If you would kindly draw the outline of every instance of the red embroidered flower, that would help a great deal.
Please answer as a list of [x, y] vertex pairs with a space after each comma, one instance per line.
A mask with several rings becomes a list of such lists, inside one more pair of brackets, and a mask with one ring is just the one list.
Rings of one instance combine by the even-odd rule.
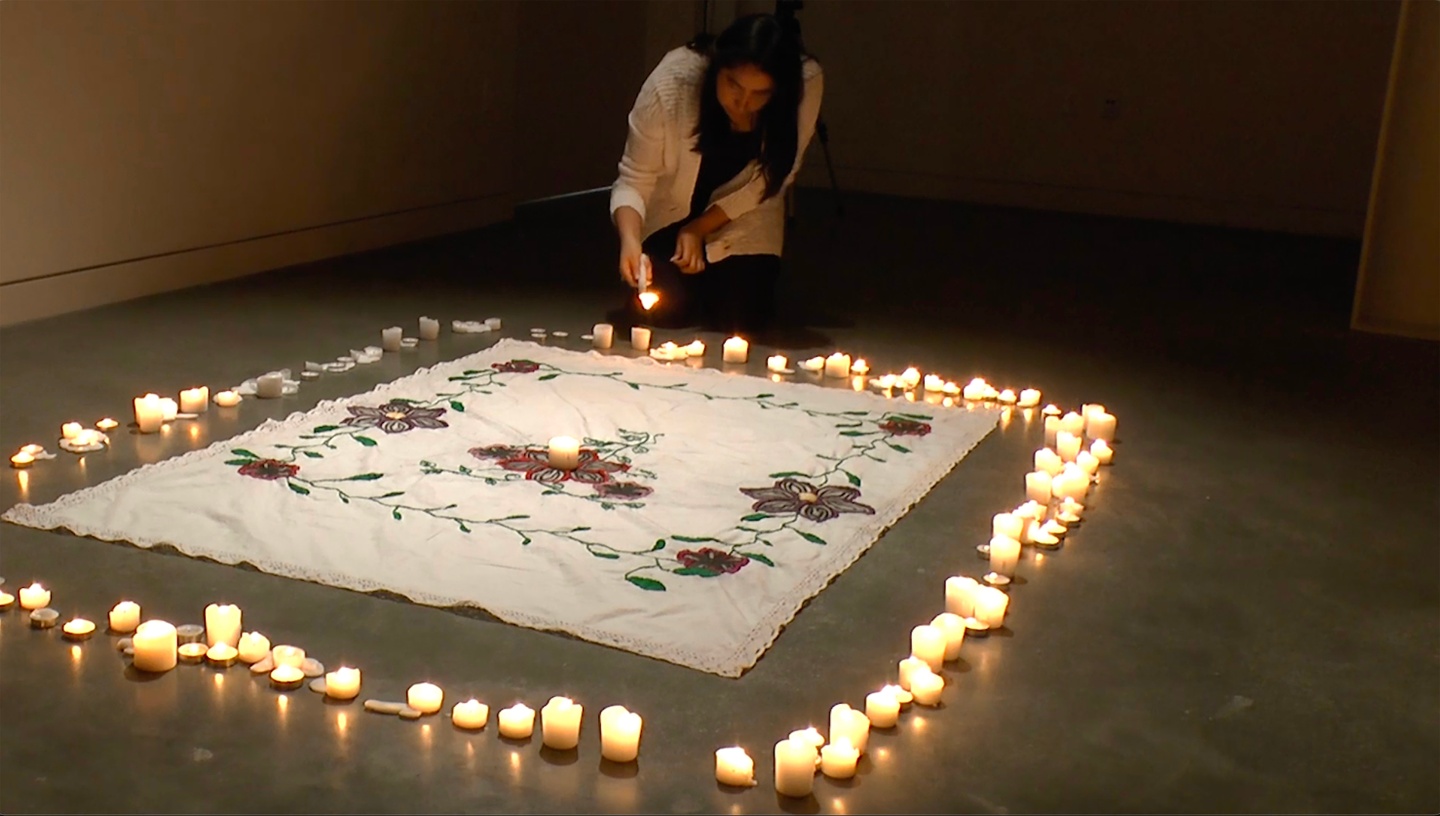
[[855, 501], [862, 494], [858, 488], [844, 486], [819, 486], [789, 478], [776, 481], [773, 487], [759, 488], [739, 488], [742, 493], [757, 500], [752, 506], [753, 511], [769, 514], [784, 514], [797, 513], [810, 521], [821, 522], [833, 519], [844, 513], [874, 514], [874, 508]]
[[417, 407], [402, 401], [392, 401], [377, 407], [365, 406], [351, 406], [347, 408], [352, 415], [342, 420], [341, 425], [368, 428], [377, 428], [389, 434], [401, 433], [418, 428], [433, 429], [446, 428], [449, 424], [438, 418], [446, 413], [445, 409]]
[[503, 373], [532, 373], [539, 370], [540, 365], [533, 361], [522, 359], [516, 359], [507, 362], [499, 363], [493, 363], [491, 367]]
[[582, 449], [579, 453], [579, 464], [572, 471], [554, 467], [549, 462], [548, 450], [533, 448], [519, 451], [514, 457], [503, 459], [499, 463], [502, 468], [508, 471], [524, 473], [526, 479], [546, 483], [555, 483], [570, 481], [596, 485], [612, 481], [611, 474], [628, 471], [630, 466], [627, 464], [602, 460], [595, 449]]
[[631, 500], [646, 497], [653, 492], [652, 488], [635, 482], [614, 482], [593, 485], [595, 492], [603, 497], [624, 500]]
[[901, 418], [892, 418], [879, 424], [879, 428], [891, 434], [901, 436], [921, 436], [928, 435], [932, 429], [930, 424], [913, 420]]
[[714, 577], [724, 574], [734, 574], [751, 561], [748, 557], [733, 554], [712, 548], [706, 547], [697, 551], [683, 550], [676, 554], [677, 559], [690, 574], [706, 577]]
[[247, 463], [241, 466], [238, 471], [241, 475], [264, 480], [273, 480], [286, 479], [297, 474], [301, 467], [297, 465], [273, 459], [258, 459]]

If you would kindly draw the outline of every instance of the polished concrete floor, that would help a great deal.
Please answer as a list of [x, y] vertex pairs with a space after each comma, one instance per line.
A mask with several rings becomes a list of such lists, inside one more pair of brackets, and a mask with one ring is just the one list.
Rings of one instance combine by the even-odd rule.
[[[1006, 636], [968, 643], [939, 709], [907, 712], [894, 733], [878, 733], [855, 781], [817, 780], [813, 799], [779, 800], [769, 784], [773, 741], [880, 685], [907, 651], [909, 628], [940, 611], [945, 576], [981, 570], [972, 546], [987, 539], [990, 515], [1017, 504], [1040, 425], [1016, 420], [990, 436], [905, 519], [799, 614], [751, 672], [732, 681], [587, 643], [478, 618], [118, 544], [0, 525], [0, 570], [11, 591], [36, 579], [53, 586], [58, 608], [99, 617], [122, 595], [175, 622], [199, 621], [204, 603], [229, 598], [270, 636], [365, 668], [365, 695], [393, 699], [422, 678], [502, 704], [569, 693], [594, 710], [618, 700], [647, 717], [639, 769], [601, 766], [593, 712], [575, 755], [454, 731], [442, 720], [411, 722], [270, 690], [245, 672], [183, 667], [146, 683], [130, 678], [104, 635], [74, 648], [13, 612], [0, 614], [0, 812], [38, 812], [1124, 812], [1440, 812], [1440, 352], [1435, 345], [1347, 331], [1356, 242], [853, 195], [841, 220], [820, 194], [804, 196], [788, 245], [787, 314], [820, 334], [815, 350], [849, 349], [890, 370], [912, 363], [951, 375], [1042, 387], [1056, 403], [1104, 402], [1120, 417], [1121, 442], [1084, 525], [1060, 553], [1023, 560]], [[513, 224], [21, 325], [0, 330], [0, 447], [51, 439], [62, 421], [124, 415], [134, 393], [231, 384], [261, 371], [335, 356], [419, 315], [474, 319], [500, 314], [515, 335], [537, 325], [580, 333], [611, 305], [613, 252], [601, 201], [591, 197], [530, 207]], [[44, 501], [284, 415], [483, 347], [489, 340], [445, 334], [437, 345], [303, 386], [299, 397], [257, 402], [154, 438], [118, 432], [108, 453], [59, 459], [0, 479], [0, 505]], [[737, 742], [757, 756], [761, 786], [724, 791], [712, 781], [712, 750]]]

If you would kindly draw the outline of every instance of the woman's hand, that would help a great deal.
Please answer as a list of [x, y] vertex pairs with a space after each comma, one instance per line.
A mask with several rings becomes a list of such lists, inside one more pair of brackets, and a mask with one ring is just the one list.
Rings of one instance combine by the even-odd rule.
[[642, 261], [642, 246], [640, 242], [626, 239], [622, 239], [620, 248], [619, 267], [620, 276], [625, 283], [633, 288], [638, 288], [638, 282]]
[[677, 238], [675, 253], [671, 260], [683, 272], [689, 274], [699, 273], [705, 269], [704, 235], [690, 225], [680, 228]]

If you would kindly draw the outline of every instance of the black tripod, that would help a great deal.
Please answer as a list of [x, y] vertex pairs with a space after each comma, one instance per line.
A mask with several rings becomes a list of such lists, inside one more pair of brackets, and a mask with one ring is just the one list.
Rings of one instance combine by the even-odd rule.
[[[843, 217], [844, 211], [842, 195], [835, 173], [829, 145], [828, 128], [822, 114], [817, 116], [815, 135], [821, 145], [823, 152], [837, 217]], [[776, 0], [775, 17], [780, 20], [792, 22], [798, 39], [803, 43], [799, 21], [795, 14], [805, 6], [803, 0]], [[786, 222], [792, 222], [796, 219], [793, 186], [786, 194]]]

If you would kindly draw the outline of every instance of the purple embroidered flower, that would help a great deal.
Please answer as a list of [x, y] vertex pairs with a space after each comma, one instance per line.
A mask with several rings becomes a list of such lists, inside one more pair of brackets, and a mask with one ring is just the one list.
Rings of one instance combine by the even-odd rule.
[[258, 459], [247, 463], [241, 466], [238, 471], [241, 475], [264, 480], [274, 480], [287, 479], [297, 474], [301, 467], [297, 465], [273, 459]]
[[500, 363], [493, 363], [491, 367], [502, 373], [532, 373], [539, 370], [540, 365], [533, 361], [522, 359], [517, 359], [506, 362]]
[[392, 401], [377, 407], [361, 406], [351, 406], [347, 409], [353, 415], [344, 419], [341, 424], [354, 427], [377, 428], [391, 434], [406, 432], [418, 428], [435, 429], [448, 427], [448, 423], [438, 418], [446, 412], [441, 408], [426, 408], [414, 406], [406, 402]]
[[595, 492], [603, 497], [624, 500], [632, 500], [646, 497], [653, 492], [652, 488], [635, 482], [612, 482], [593, 485]]
[[570, 481], [594, 485], [611, 482], [613, 473], [629, 471], [630, 465], [602, 460], [595, 449], [582, 449], [579, 453], [579, 464], [572, 471], [551, 466], [546, 449], [524, 449], [513, 457], [500, 460], [500, 466], [507, 471], [524, 473], [527, 480], [551, 483]]
[[892, 418], [879, 424], [879, 428], [893, 435], [904, 436], [924, 436], [929, 434], [933, 428], [928, 423], [902, 418]]
[[734, 574], [751, 561], [748, 557], [733, 554], [712, 548], [706, 547], [697, 551], [683, 550], [676, 554], [677, 559], [689, 573], [706, 577], [714, 577], [724, 574]]
[[739, 488], [742, 493], [757, 500], [752, 507], [753, 511], [771, 514], [797, 513], [810, 521], [821, 522], [830, 520], [843, 513], [860, 513], [874, 515], [874, 508], [854, 501], [862, 494], [858, 488], [843, 486], [816, 486], [809, 483], [787, 478], [776, 482], [773, 487], [757, 488]]
[[501, 460], [517, 457], [523, 453], [524, 449], [519, 447], [501, 444], [472, 448], [468, 452], [477, 458], [484, 460], [488, 459]]

